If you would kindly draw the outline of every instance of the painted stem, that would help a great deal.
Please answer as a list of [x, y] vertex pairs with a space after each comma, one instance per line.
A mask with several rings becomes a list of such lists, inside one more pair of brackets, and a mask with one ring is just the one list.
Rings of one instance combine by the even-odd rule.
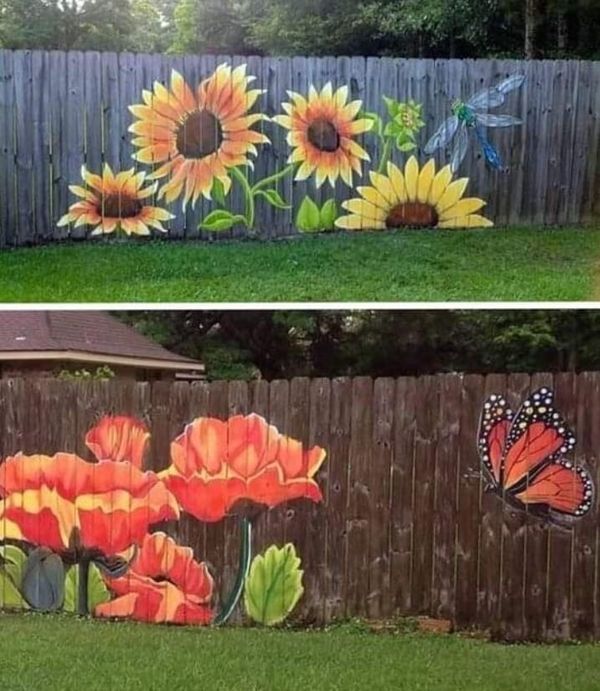
[[90, 560], [84, 559], [79, 563], [78, 584], [78, 614], [82, 616], [89, 616], [88, 597], [89, 569], [90, 565]]
[[220, 625], [227, 623], [240, 601], [244, 588], [246, 579], [249, 573], [252, 557], [252, 524], [250, 519], [244, 517], [241, 522], [241, 533], [242, 531], [240, 553], [239, 568], [235, 583], [231, 592], [225, 600], [220, 612], [217, 616], [214, 623]]
[[254, 193], [247, 178], [238, 167], [231, 168], [232, 176], [239, 182], [243, 189], [246, 202], [246, 212], [245, 219], [247, 227], [250, 229], [254, 226], [255, 216], [255, 204]]
[[257, 183], [252, 189], [254, 194], [263, 188], [268, 186], [287, 176], [295, 170], [297, 164], [290, 164], [280, 171], [269, 177], [265, 178]]
[[392, 140], [388, 138], [385, 142], [380, 162], [378, 167], [377, 172], [384, 174], [391, 154], [392, 148]]

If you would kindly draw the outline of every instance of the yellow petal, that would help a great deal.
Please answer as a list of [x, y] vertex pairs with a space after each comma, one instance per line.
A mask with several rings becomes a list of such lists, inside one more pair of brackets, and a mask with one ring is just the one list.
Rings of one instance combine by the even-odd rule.
[[386, 210], [390, 208], [390, 203], [375, 187], [367, 186], [357, 186], [357, 191], [365, 200], [382, 209]]
[[450, 165], [446, 165], [436, 174], [431, 186], [430, 192], [427, 201], [431, 205], [435, 206], [445, 191], [452, 180], [452, 173]]
[[353, 199], [343, 202], [342, 207], [352, 213], [374, 221], [385, 221], [387, 215], [386, 211], [363, 199]]
[[426, 203], [428, 199], [429, 195], [435, 175], [435, 163], [433, 159], [430, 159], [421, 170], [419, 175], [417, 189], [417, 200], [422, 203]]
[[372, 171], [369, 175], [374, 186], [387, 203], [387, 207], [395, 205], [398, 201], [393, 185], [388, 177], [379, 173]]
[[408, 201], [414, 202], [417, 198], [417, 194], [419, 174], [419, 166], [417, 160], [413, 155], [407, 162], [405, 168], [405, 182]]
[[408, 199], [404, 176], [401, 170], [393, 163], [389, 161], [388, 166], [388, 175], [393, 188], [395, 197], [398, 203], [405, 203]]
[[444, 221], [464, 217], [477, 212], [485, 206], [485, 202], [478, 198], [465, 198], [460, 200], [451, 207], [442, 212], [439, 216], [440, 220]]
[[449, 185], [439, 200], [436, 205], [436, 210], [439, 215], [456, 204], [461, 198], [465, 191], [469, 181], [468, 178], [460, 178]]
[[439, 222], [437, 228], [482, 228], [491, 227], [494, 225], [492, 221], [478, 214], [474, 214]]

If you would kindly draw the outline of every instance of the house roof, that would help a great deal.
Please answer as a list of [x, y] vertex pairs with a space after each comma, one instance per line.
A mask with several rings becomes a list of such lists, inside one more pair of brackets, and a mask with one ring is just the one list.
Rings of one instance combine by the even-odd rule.
[[61, 359], [129, 365], [147, 368], [203, 371], [204, 367], [200, 362], [171, 352], [109, 314], [101, 311], [0, 311], [0, 361], [13, 360], [24, 360]]

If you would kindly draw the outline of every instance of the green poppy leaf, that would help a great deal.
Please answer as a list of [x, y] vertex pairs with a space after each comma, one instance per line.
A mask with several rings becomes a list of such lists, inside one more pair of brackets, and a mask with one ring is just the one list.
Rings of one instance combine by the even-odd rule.
[[231, 229], [235, 224], [245, 222], [244, 216], [236, 215], [226, 210], [220, 209], [212, 212], [207, 215], [200, 224], [200, 228], [208, 231], [215, 232], [223, 231]]
[[335, 199], [331, 199], [326, 201], [320, 212], [320, 224], [323, 229], [328, 230], [333, 230], [335, 227], [335, 222], [338, 216], [338, 211]]
[[245, 584], [244, 599], [246, 612], [255, 622], [268, 626], [272, 626], [285, 620], [296, 606], [304, 592], [302, 581], [303, 573], [300, 560], [293, 545], [289, 543], [282, 548], [273, 545], [262, 555], [257, 556], [253, 561]]
[[[90, 564], [88, 578], [88, 609], [92, 614], [97, 606], [109, 601], [111, 597], [110, 592], [103, 579], [99, 568], [94, 564]], [[64, 611], [77, 614], [78, 608], [79, 568], [77, 565], [70, 568], [67, 572], [65, 579], [65, 586]]]
[[284, 210], [288, 210], [292, 208], [282, 197], [277, 190], [273, 189], [267, 189], [265, 190], [261, 190], [256, 193], [257, 195], [265, 198], [270, 205], [276, 208]]
[[296, 224], [299, 231], [306, 232], [317, 232], [321, 230], [321, 220], [319, 207], [317, 205], [308, 195], [302, 202], [296, 219]]
[[27, 560], [27, 554], [17, 546], [13, 545], [2, 545], [0, 548], [0, 571], [5, 573], [17, 587], [20, 587], [22, 581], [25, 564]]

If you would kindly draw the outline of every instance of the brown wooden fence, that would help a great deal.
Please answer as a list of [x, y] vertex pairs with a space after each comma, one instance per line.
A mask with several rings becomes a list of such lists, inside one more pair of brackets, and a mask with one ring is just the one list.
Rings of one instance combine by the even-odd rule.
[[[82, 164], [97, 173], [105, 162], [124, 171], [134, 165], [129, 105], [141, 103], [143, 89], [151, 89], [155, 80], [168, 84], [172, 68], [178, 70], [193, 86], [210, 75], [220, 63], [247, 64], [249, 74], [257, 76], [256, 87], [266, 90], [258, 108], [269, 117], [280, 114], [289, 89], [306, 95], [311, 84], [320, 89], [328, 82], [349, 87], [351, 97], [363, 101], [365, 110], [385, 114], [384, 95], [403, 101], [412, 98], [424, 105], [426, 127], [419, 137], [417, 155], [424, 162], [423, 146], [448, 115], [453, 98], [467, 99], [480, 89], [497, 83], [509, 74], [522, 73], [528, 78], [522, 88], [509, 95], [503, 111], [523, 119], [524, 125], [494, 131], [491, 135], [510, 173], [487, 171], [477, 146], [473, 144], [460, 174], [470, 177], [469, 194], [487, 201], [486, 214], [497, 225], [549, 225], [591, 222], [600, 212], [600, 63], [577, 61], [451, 60], [416, 60], [354, 57], [294, 58], [265, 58], [234, 56], [176, 56], [70, 52], [0, 51], [0, 247], [86, 237], [86, 227], [57, 228], [57, 222], [75, 200], [67, 186], [79, 183]], [[327, 185], [317, 192], [312, 181], [292, 183], [288, 178], [278, 189], [294, 209], [274, 209], [263, 202], [257, 210], [255, 230], [269, 237], [295, 234], [295, 214], [307, 193], [321, 203], [332, 195]], [[256, 164], [257, 181], [283, 168], [290, 152], [284, 129], [268, 122], [265, 131], [272, 143], [261, 147]], [[215, 207], [205, 200], [196, 208], [182, 213], [179, 201], [167, 207], [177, 216], [169, 224], [170, 238], [208, 237], [197, 225]], [[381, 144], [375, 136], [359, 136], [374, 161], [378, 160]], [[339, 183], [334, 194], [338, 202], [357, 194]], [[230, 204], [239, 211], [244, 205], [240, 192], [235, 189]], [[231, 230], [217, 236], [231, 237]]]
[[[596, 480], [600, 469], [600, 373], [579, 374], [445, 375], [395, 379], [345, 378], [264, 382], [166, 383], [69, 383], [54, 381], [0, 381], [0, 454], [68, 451], [89, 457], [83, 441], [86, 431], [105, 412], [126, 413], [144, 418], [153, 432], [148, 466], [158, 471], [169, 464], [169, 444], [194, 417], [208, 414], [224, 418], [237, 413], [258, 412], [283, 432], [329, 452], [318, 479], [327, 500], [321, 506], [300, 500], [264, 513], [256, 524], [256, 551], [274, 543], [294, 542], [305, 568], [305, 594], [293, 616], [299, 621], [320, 623], [351, 617], [386, 619], [409, 615], [423, 615], [451, 619], [458, 628], [490, 629], [509, 639], [600, 638], [599, 526], [597, 505], [571, 530], [557, 529], [503, 503], [497, 496], [486, 493], [476, 446], [477, 425], [483, 400], [492, 392], [505, 392], [515, 403], [541, 384], [554, 387], [557, 407], [572, 425], [578, 439], [574, 457], [586, 463]], [[208, 525], [186, 519], [170, 528], [177, 538], [213, 565], [223, 592], [229, 588], [237, 567], [239, 530], [234, 518]]]

